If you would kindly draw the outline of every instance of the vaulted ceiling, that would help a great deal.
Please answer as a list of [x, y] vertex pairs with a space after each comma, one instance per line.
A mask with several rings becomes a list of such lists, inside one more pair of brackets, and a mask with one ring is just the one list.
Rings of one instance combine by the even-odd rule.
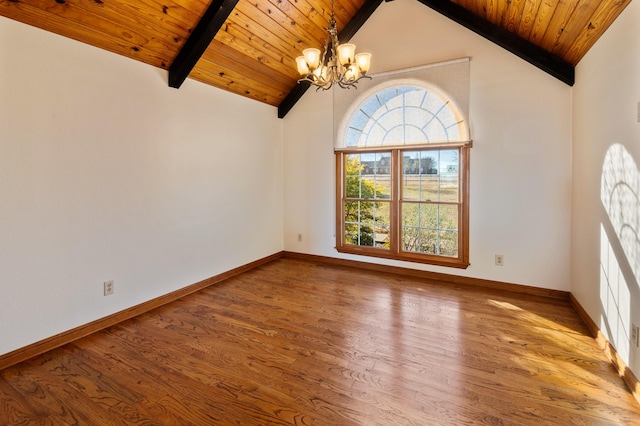
[[[279, 117], [284, 116], [306, 90], [306, 86], [298, 86], [295, 59], [305, 47], [322, 47], [326, 34], [325, 28], [331, 13], [331, 0], [124, 0], [0, 0], [0, 15], [110, 51], [169, 71], [169, 85], [178, 88], [187, 77], [279, 108]], [[573, 84], [573, 68], [631, 0], [417, 0], [518, 55], [568, 84]], [[335, 0], [335, 15], [342, 42], [349, 40], [383, 0]]]

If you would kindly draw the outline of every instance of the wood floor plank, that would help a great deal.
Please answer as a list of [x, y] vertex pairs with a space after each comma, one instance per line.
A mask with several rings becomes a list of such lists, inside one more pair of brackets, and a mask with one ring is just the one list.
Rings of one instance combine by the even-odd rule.
[[284, 257], [59, 348], [0, 371], [0, 425], [60, 424], [143, 425], [468, 425], [640, 425], [640, 408], [568, 301], [434, 282], [424, 279], [335, 266]]

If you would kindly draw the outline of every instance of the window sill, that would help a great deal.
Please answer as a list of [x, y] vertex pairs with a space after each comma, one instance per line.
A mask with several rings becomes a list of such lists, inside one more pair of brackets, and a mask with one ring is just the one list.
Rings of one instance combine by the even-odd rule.
[[471, 265], [468, 261], [458, 258], [412, 253], [405, 253], [401, 254], [390, 252], [389, 250], [373, 248], [369, 247], [365, 248], [356, 246], [342, 246], [335, 249], [340, 253], [359, 255], [364, 256], [390, 259], [439, 266], [466, 269]]

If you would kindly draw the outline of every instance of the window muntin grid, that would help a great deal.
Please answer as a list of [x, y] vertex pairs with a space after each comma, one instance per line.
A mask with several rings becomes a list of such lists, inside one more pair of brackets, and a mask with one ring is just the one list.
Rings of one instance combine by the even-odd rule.
[[425, 253], [443, 256], [457, 257], [458, 253], [460, 204], [459, 148], [457, 149], [430, 149], [410, 151], [402, 151], [402, 171], [401, 180], [402, 202], [400, 206], [400, 213], [402, 226], [401, 237], [401, 250], [408, 252]]
[[390, 217], [391, 179], [391, 152], [377, 152], [375, 153], [358, 153], [346, 155], [344, 164], [345, 174], [345, 197], [343, 201], [345, 243], [360, 246], [375, 247], [385, 249], [389, 248]]
[[467, 138], [466, 124], [455, 106], [451, 102], [434, 91], [422, 87], [403, 85], [384, 89], [367, 98], [354, 112], [348, 123], [344, 137], [343, 146], [347, 148], [420, 144], [460, 142]]

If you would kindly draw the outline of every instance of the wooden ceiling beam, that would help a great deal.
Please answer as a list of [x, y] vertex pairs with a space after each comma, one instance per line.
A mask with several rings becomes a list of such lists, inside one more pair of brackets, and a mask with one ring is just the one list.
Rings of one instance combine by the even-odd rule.
[[[384, 0], [367, 0], [363, 5], [339, 34], [338, 38], [341, 43], [348, 42], [362, 26]], [[306, 82], [302, 82], [297, 84], [288, 94], [278, 107], [278, 118], [284, 118], [306, 91], [310, 87], [310, 83]]]
[[194, 29], [182, 48], [169, 68], [169, 86], [175, 88], [179, 88], [190, 73], [234, 8], [239, 0], [213, 0]]
[[517, 35], [508, 31], [508, 30], [481, 18], [459, 5], [448, 1], [434, 0], [417, 0], [425, 5], [498, 45], [570, 86], [575, 83], [575, 70], [572, 64]]

